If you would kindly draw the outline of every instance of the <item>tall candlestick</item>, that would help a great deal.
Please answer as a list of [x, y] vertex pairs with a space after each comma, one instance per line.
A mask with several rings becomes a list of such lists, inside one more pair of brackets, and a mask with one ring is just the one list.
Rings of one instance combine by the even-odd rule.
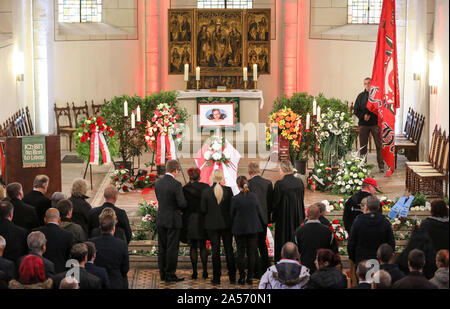
[[316, 114], [316, 105], [317, 107], [316, 103], [317, 104], [315, 99], [314, 98], [313, 105], [313, 116], [317, 115]]
[[258, 80], [257, 73], [257, 64], [255, 64], [257, 63], [253, 64], [253, 80], [256, 81]]
[[186, 63], [184, 67], [184, 81], [187, 82], [189, 78], [189, 64]]
[[320, 106], [317, 106], [317, 121], [320, 122], [321, 120], [321, 110]]
[[141, 117], [140, 106], [138, 106], [137, 109], [137, 115], [136, 120], [138, 123], [141, 122]]
[[248, 79], [248, 69], [247, 67], [243, 67], [243, 81], [247, 81]]
[[131, 115], [131, 128], [134, 129], [135, 129], [135, 116], [133, 112]]
[[306, 130], [309, 130], [310, 128], [310, 115], [311, 114], [307, 113], [306, 122]]
[[198, 65], [196, 68], [196, 81], [200, 81], [200, 68]]
[[128, 105], [127, 101], [124, 101], [124, 116], [127, 117], [128, 117]]

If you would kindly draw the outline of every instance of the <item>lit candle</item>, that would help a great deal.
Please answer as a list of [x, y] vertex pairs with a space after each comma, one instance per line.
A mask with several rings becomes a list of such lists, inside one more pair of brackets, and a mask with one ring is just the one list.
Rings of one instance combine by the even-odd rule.
[[140, 106], [138, 106], [137, 109], [137, 115], [136, 119], [138, 123], [141, 122], [141, 117]]
[[184, 67], [184, 81], [188, 81], [189, 77], [189, 64], [186, 63]]
[[131, 128], [134, 129], [135, 129], [135, 116], [133, 112], [131, 115]]
[[253, 80], [256, 81], [257, 81], [258, 77], [257, 76], [257, 64], [253, 64]]
[[314, 98], [313, 105], [313, 116], [317, 115], [316, 114], [316, 105], [317, 107], [316, 103], [317, 104], [315, 99]]
[[196, 80], [199, 81], [200, 79], [200, 68], [198, 65], [196, 68]]
[[124, 116], [127, 117], [128, 117], [128, 105], [127, 101], [124, 101]]
[[310, 115], [311, 114], [307, 113], [306, 122], [306, 130], [309, 130], [310, 126]]
[[320, 106], [317, 106], [317, 121], [320, 122], [321, 120], [321, 110]]
[[247, 67], [243, 67], [243, 81], [247, 81], [248, 79], [248, 71]]

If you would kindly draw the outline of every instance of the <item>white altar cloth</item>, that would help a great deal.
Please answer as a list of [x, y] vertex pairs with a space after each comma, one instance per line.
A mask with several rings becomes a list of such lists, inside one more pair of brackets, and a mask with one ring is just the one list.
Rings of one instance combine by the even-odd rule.
[[180, 90], [177, 91], [178, 93], [177, 99], [188, 99], [200, 97], [235, 97], [255, 99], [260, 99], [260, 109], [262, 109], [264, 105], [264, 101], [263, 94], [262, 90], [252, 91], [254, 90], [246, 90], [248, 91], [237, 89], [233, 89], [229, 92], [221, 92], [211, 91], [208, 89], [200, 89], [199, 91], [193, 90], [184, 91]]

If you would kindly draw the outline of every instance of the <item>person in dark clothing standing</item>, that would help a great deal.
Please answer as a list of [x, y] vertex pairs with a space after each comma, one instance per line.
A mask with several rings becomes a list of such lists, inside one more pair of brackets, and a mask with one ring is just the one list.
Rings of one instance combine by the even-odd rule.
[[190, 246], [190, 257], [193, 269], [192, 279], [197, 279], [198, 275], [197, 271], [198, 249], [200, 252], [200, 256], [203, 268], [203, 273], [202, 277], [205, 279], [208, 278], [207, 265], [208, 254], [206, 246], [206, 235], [204, 229], [204, 216], [201, 212], [200, 205], [201, 207], [201, 197], [203, 190], [208, 189], [209, 185], [205, 183], [199, 182], [201, 172], [199, 168], [190, 168], [187, 172], [191, 181], [183, 187], [183, 191], [187, 204], [187, 208], [184, 210], [183, 217], [185, 224], [186, 235]]
[[355, 286], [348, 288], [351, 289], [371, 289], [371, 280], [367, 280], [370, 278], [368, 278], [369, 266], [368, 261], [364, 260], [363, 260], [358, 263], [358, 264], [356, 272], [356, 275], [358, 279], [358, 284]]
[[211, 173], [211, 182], [213, 185], [209, 188], [203, 191], [201, 199], [201, 210], [205, 215], [205, 228], [207, 236], [211, 243], [213, 271], [213, 277], [211, 281], [212, 284], [220, 284], [221, 272], [220, 247], [222, 240], [226, 256], [226, 261], [230, 283], [236, 283], [236, 274], [235, 259], [232, 244], [232, 236], [231, 225], [232, 225], [230, 208], [233, 195], [231, 187], [220, 185], [224, 180], [223, 170], [217, 169]]
[[34, 207], [23, 202], [23, 192], [22, 185], [16, 182], [8, 184], [7, 189], [7, 195], [11, 202], [14, 207], [14, 211], [13, 222], [16, 225], [21, 227], [25, 229], [29, 232], [34, 228], [39, 226], [39, 221]]
[[158, 202], [157, 224], [158, 232], [158, 265], [161, 279], [170, 282], [177, 282], [185, 279], [176, 276], [176, 271], [178, 259], [179, 241], [182, 224], [182, 210], [186, 208], [187, 204], [183, 191], [181, 183], [175, 179], [180, 170], [180, 166], [177, 160], [169, 160], [166, 165], [166, 174], [155, 183], [155, 192]]
[[378, 123], [378, 116], [367, 109], [367, 102], [368, 102], [370, 86], [371, 82], [371, 78], [366, 78], [364, 81], [365, 90], [359, 94], [355, 102], [354, 107], [354, 114], [358, 117], [359, 121], [358, 125], [359, 132], [360, 148], [361, 146], [360, 155], [363, 156], [367, 155], [368, 142], [370, 134], [371, 134], [374, 140], [377, 152], [377, 160], [380, 173], [384, 172], [384, 161], [382, 157], [382, 152], [381, 129]]
[[86, 180], [79, 178], [73, 181], [71, 193], [69, 200], [71, 200], [73, 207], [72, 222], [79, 224], [82, 227], [86, 234], [89, 234], [90, 230], [89, 229], [89, 213], [92, 208], [92, 206], [87, 202], [88, 196], [86, 196], [87, 191], [88, 187]]
[[39, 221], [39, 225], [44, 225], [44, 217], [47, 210], [52, 207], [51, 200], [46, 196], [49, 184], [49, 177], [45, 175], [39, 175], [35, 177], [33, 184], [33, 189], [29, 192], [23, 197], [23, 202], [30, 205], [34, 207]]
[[[257, 195], [249, 190], [248, 179], [244, 176], [239, 176], [236, 181], [236, 183], [240, 191], [240, 193], [232, 198], [231, 205], [232, 232], [236, 240], [238, 256], [237, 258], [240, 277], [238, 281], [239, 284], [252, 284], [255, 266], [257, 239], [257, 234], [262, 232], [263, 228], [259, 202]], [[246, 264], [245, 256], [247, 255], [248, 261], [248, 272], [246, 277], [245, 272]]]
[[6, 241], [4, 237], [0, 235], [0, 271], [3, 271], [6, 275], [8, 279], [8, 281], [16, 277], [16, 269], [15, 262], [7, 259], [3, 257], [3, 254], [6, 247]]
[[310, 274], [313, 274], [316, 270], [315, 262], [317, 250], [322, 248], [331, 250], [336, 254], [338, 251], [336, 240], [331, 229], [322, 224], [319, 220], [320, 210], [315, 203], [308, 208], [308, 220], [295, 231], [295, 242], [299, 249], [301, 263], [310, 269]]
[[449, 249], [449, 211], [445, 201], [441, 200], [436, 200], [431, 203], [431, 217], [427, 218], [421, 223], [420, 227], [426, 232], [427, 232], [433, 243], [435, 251], [438, 251], [444, 249]]
[[105, 268], [101, 267], [98, 266], [94, 264], [96, 258], [96, 254], [97, 252], [95, 244], [92, 242], [88, 241], [83, 243], [88, 247], [88, 254], [87, 259], [88, 259], [85, 265], [85, 269], [90, 273], [96, 276], [101, 280], [103, 289], [107, 289], [110, 288], [110, 283], [109, 279], [108, 274]]
[[378, 211], [381, 205], [380, 201], [375, 197], [372, 196], [367, 198], [367, 205], [363, 207], [363, 214], [357, 217], [352, 227], [349, 235], [347, 248], [350, 260], [356, 265], [361, 261], [365, 260], [376, 259], [379, 246], [384, 243], [388, 244], [395, 250], [395, 240], [391, 225], [391, 223], [381, 214]]
[[293, 166], [289, 160], [280, 161], [280, 170], [282, 177], [282, 179], [276, 182], [274, 188], [273, 211], [273, 219], [275, 223], [275, 262], [279, 261], [281, 257], [281, 248], [286, 242], [293, 241], [294, 233], [304, 219], [305, 217], [304, 194], [304, 186], [303, 181], [294, 176]]
[[337, 269], [341, 264], [339, 257], [332, 251], [328, 249], [318, 249], [316, 257], [315, 264], [317, 271], [313, 274], [311, 276], [306, 289], [347, 289], [347, 278], [341, 271]]
[[28, 232], [23, 228], [15, 225], [12, 221], [14, 213], [14, 208], [12, 204], [8, 201], [0, 201], [0, 234], [6, 240], [7, 246], [3, 254], [3, 257], [14, 262], [23, 255], [27, 253], [28, 249], [27, 244], [27, 236]]
[[262, 219], [263, 231], [257, 234], [257, 248], [261, 262], [260, 266], [257, 260], [255, 271], [255, 277], [260, 278], [260, 277], [270, 265], [266, 240], [267, 230], [267, 226], [271, 221], [270, 215], [272, 211], [273, 191], [273, 185], [271, 181], [260, 176], [260, 169], [258, 163], [254, 162], [250, 162], [248, 166], [248, 171], [250, 178], [248, 181], [250, 192], [254, 192], [258, 197], [260, 209], [259, 210]]
[[386, 271], [390, 274], [391, 278], [391, 284], [393, 284], [397, 281], [405, 277], [405, 274], [400, 270], [396, 264], [391, 264], [392, 259], [393, 257], [394, 251], [390, 245], [386, 244], [381, 244], [377, 251], [377, 258], [380, 264], [380, 269]]
[[424, 276], [423, 272], [423, 268], [426, 263], [425, 260], [425, 255], [423, 251], [416, 249], [413, 250], [408, 253], [408, 267], [410, 271], [408, 275], [402, 279], [396, 282], [393, 286], [394, 289], [437, 289], [438, 287], [432, 283]]
[[[360, 191], [355, 194], [348, 199], [344, 206], [343, 219], [344, 223], [344, 227], [347, 232], [350, 232], [353, 223], [356, 217], [362, 214], [362, 207], [361, 203], [364, 198], [374, 195], [378, 186], [376, 181], [372, 178], [366, 178], [363, 182], [362, 186]], [[381, 207], [378, 211], [382, 213]]]

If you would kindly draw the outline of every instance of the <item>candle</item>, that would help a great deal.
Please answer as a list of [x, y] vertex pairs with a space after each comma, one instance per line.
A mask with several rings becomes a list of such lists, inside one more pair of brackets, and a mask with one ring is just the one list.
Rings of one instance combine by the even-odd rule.
[[314, 98], [313, 105], [313, 116], [317, 115], [316, 114], [316, 105], [317, 107], [316, 103], [317, 104], [315, 99]]
[[199, 81], [200, 79], [200, 68], [198, 65], [196, 68], [196, 80]]
[[253, 64], [253, 80], [256, 81], [257, 81], [258, 77], [257, 76], [257, 64]]
[[248, 79], [248, 71], [247, 67], [243, 67], [243, 81], [247, 81]]
[[128, 105], [127, 101], [124, 101], [124, 116], [127, 117], [128, 117]]
[[136, 118], [138, 119], [136, 119], [138, 123], [141, 122], [141, 117], [140, 106], [138, 106], [137, 109], [137, 117]]
[[188, 81], [189, 77], [189, 64], [186, 63], [184, 67], [184, 81]]
[[321, 110], [320, 106], [317, 106], [317, 121], [320, 122], [321, 120]]
[[306, 130], [309, 130], [310, 126], [310, 115], [311, 114], [307, 113], [306, 122]]
[[131, 128], [134, 129], [135, 129], [135, 116], [133, 112], [131, 115]]

